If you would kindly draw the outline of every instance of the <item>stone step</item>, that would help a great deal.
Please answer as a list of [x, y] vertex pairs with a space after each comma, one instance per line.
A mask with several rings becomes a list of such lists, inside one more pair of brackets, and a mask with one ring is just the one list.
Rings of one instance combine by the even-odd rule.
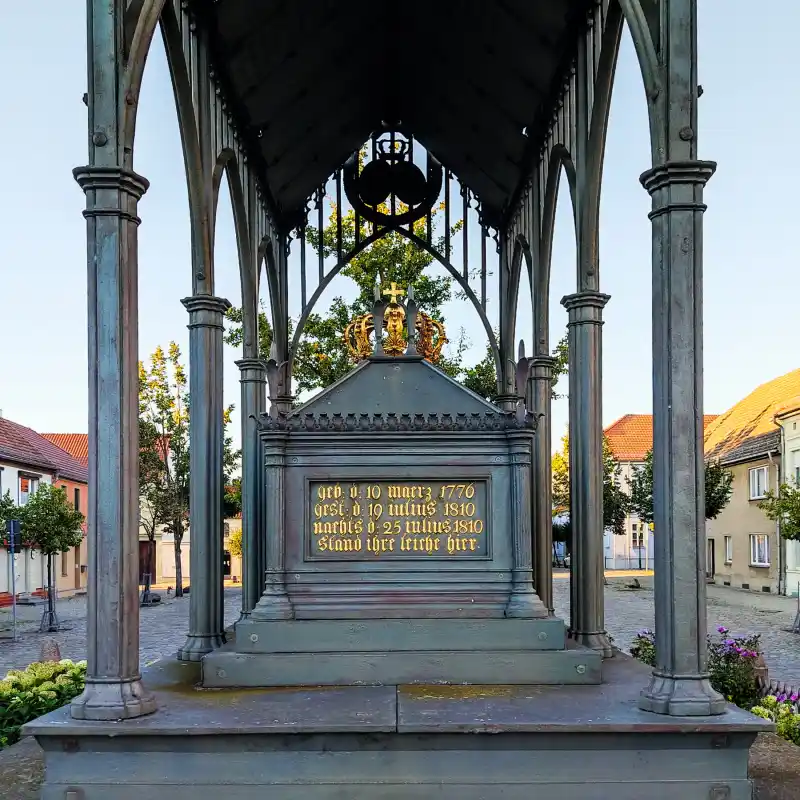
[[364, 652], [399, 651], [564, 650], [566, 630], [562, 620], [554, 618], [538, 619], [434, 619], [296, 620], [277, 620], [261, 621], [250, 619], [237, 623], [235, 650], [242, 653]]
[[479, 651], [475, 650], [366, 652], [307, 652], [301, 653], [245, 654], [224, 648], [207, 655], [202, 662], [202, 685], [206, 688], [233, 688], [282, 686], [434, 684], [537, 685], [569, 684], [574, 685], [600, 684], [603, 661], [599, 653], [583, 648], [572, 647], [561, 651], [511, 650]]

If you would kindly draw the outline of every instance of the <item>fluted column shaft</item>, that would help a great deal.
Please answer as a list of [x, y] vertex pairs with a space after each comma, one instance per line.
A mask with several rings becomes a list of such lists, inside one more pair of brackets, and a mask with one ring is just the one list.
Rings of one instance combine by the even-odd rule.
[[266, 369], [264, 362], [254, 358], [246, 358], [235, 362], [240, 369], [241, 395], [242, 454], [241, 496], [242, 500], [242, 618], [248, 617], [261, 596], [263, 580], [261, 562], [261, 548], [259, 544], [261, 479], [260, 454], [257, 419], [263, 409], [261, 399], [265, 397]]
[[715, 170], [714, 162], [692, 160], [666, 163], [644, 173], [641, 181], [654, 200], [650, 216], [653, 228], [653, 413], [654, 417], [653, 480], [655, 563], [654, 597], [655, 601], [656, 665], [650, 685], [643, 691], [639, 705], [646, 710], [673, 715], [705, 715], [723, 713], [726, 701], [710, 687], [707, 669], [705, 551], [705, 503], [703, 445], [702, 348], [702, 243], [703, 187]]
[[287, 594], [285, 582], [285, 490], [284, 492], [286, 434], [272, 434], [263, 441], [263, 506], [265, 517], [265, 551], [266, 563], [264, 592], [251, 614], [251, 619], [288, 619], [293, 617], [293, 610]]
[[209, 295], [196, 295], [182, 300], [190, 315], [190, 473], [190, 564], [191, 580], [189, 633], [185, 644], [178, 653], [178, 659], [186, 661], [197, 661], [224, 643], [223, 581], [222, 577], [223, 525], [222, 499], [223, 495], [223, 386], [222, 377], [223, 317], [230, 304], [227, 300]]
[[149, 185], [143, 177], [119, 167], [95, 167], [76, 168], [74, 176], [86, 194], [88, 261], [89, 471], [88, 554], [89, 566], [87, 628], [87, 673], [84, 693], [71, 702], [71, 714], [74, 719], [115, 720], [140, 716], [155, 711], [155, 700], [141, 685], [139, 661], [138, 537], [139, 532], [138, 335], [138, 300], [137, 203]]
[[533, 443], [532, 468], [532, 497], [534, 560], [534, 585], [537, 593], [550, 614], [554, 613], [553, 601], [552, 540], [552, 476], [551, 431], [552, 382], [555, 359], [549, 356], [541, 356], [533, 359], [531, 365], [531, 397], [530, 410], [538, 417], [537, 428]]
[[610, 296], [593, 291], [584, 291], [562, 298], [569, 315], [569, 438], [570, 514], [572, 537], [570, 636], [580, 644], [602, 652], [606, 658], [613, 653], [604, 625], [603, 503], [602, 418], [602, 311]]

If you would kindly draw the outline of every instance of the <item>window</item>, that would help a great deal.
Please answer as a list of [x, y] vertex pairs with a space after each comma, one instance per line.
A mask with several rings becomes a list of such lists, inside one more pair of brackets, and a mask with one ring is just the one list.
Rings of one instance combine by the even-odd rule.
[[733, 550], [732, 537], [733, 536], [728, 535], [724, 536], [725, 559], [725, 563], [728, 564], [732, 563]]
[[767, 486], [767, 466], [749, 469], [750, 500], [758, 499], [762, 499], [766, 496]]
[[68, 576], [68, 552], [61, 552], [61, 573], [62, 577]]
[[29, 499], [38, 489], [39, 479], [31, 476], [19, 475], [19, 505], [26, 505]]
[[770, 565], [769, 558], [769, 537], [765, 534], [750, 534], [750, 550], [751, 548], [750, 562], [751, 566], [757, 566], [761, 567]]
[[80, 488], [75, 487], [74, 492], [74, 510], [80, 510]]

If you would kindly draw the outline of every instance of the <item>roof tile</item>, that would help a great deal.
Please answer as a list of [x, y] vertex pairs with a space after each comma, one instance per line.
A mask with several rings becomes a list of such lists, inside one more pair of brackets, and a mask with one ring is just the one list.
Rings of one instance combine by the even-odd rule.
[[70, 454], [33, 430], [5, 418], [0, 418], [0, 457], [25, 466], [58, 473], [61, 477], [83, 483], [88, 483], [88, 467]]
[[[653, 447], [653, 419], [652, 414], [626, 414], [606, 428], [604, 432], [615, 458], [622, 462], [643, 462], [647, 453]], [[706, 428], [716, 419], [717, 415], [705, 415], [705, 424]]]

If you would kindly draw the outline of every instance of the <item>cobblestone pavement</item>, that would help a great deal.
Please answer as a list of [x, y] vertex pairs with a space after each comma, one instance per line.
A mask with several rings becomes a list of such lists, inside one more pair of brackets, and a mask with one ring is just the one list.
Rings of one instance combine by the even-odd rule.
[[[718, 625], [727, 626], [733, 635], [760, 633], [762, 647], [771, 678], [800, 686], [800, 636], [789, 632], [796, 610], [796, 601], [788, 598], [766, 597], [720, 587], [709, 587], [707, 610], [708, 630], [714, 633]], [[627, 652], [637, 631], [643, 628], [654, 628], [654, 608], [652, 587], [634, 591], [624, 589], [625, 581], [611, 583], [605, 587], [605, 611], [607, 628], [619, 648]], [[569, 620], [569, 579], [562, 578], [554, 580], [554, 604], [557, 616]]]
[[[77, 660], [86, 658], [86, 597], [77, 597], [58, 601], [57, 611], [63, 630], [57, 633], [39, 634], [38, 629], [44, 606], [18, 606], [18, 641], [0, 640], [0, 677], [10, 669], [20, 669], [39, 659], [42, 641], [49, 636], [58, 642], [62, 657]], [[176, 652], [184, 642], [188, 626], [189, 597], [166, 599], [165, 593], [160, 593], [163, 599], [160, 605], [140, 608], [140, 664], [144, 666]], [[241, 589], [225, 589], [225, 625], [230, 625], [238, 618], [241, 605]], [[1, 609], [0, 614], [0, 624], [4, 627], [11, 622], [11, 609]]]
[[[764, 596], [717, 587], [709, 587], [708, 624], [711, 631], [722, 623], [735, 634], [759, 633], [771, 677], [800, 686], [800, 636], [788, 632], [796, 609], [796, 601], [784, 598]], [[23, 668], [38, 659], [43, 639], [51, 635], [59, 644], [62, 656], [77, 660], [86, 657], [86, 599], [82, 597], [59, 601], [58, 612], [61, 623], [67, 630], [52, 634], [38, 634], [38, 628], [43, 606], [19, 607], [19, 641], [0, 640], [0, 675], [13, 668]], [[141, 662], [143, 666], [174, 653], [183, 643], [188, 623], [188, 598], [168, 599], [158, 606], [141, 608]], [[606, 619], [608, 629], [619, 647], [627, 652], [637, 631], [654, 625], [653, 588], [631, 591], [624, 588], [627, 578], [609, 582], [605, 589]], [[559, 617], [569, 620], [569, 579], [557, 577], [554, 583], [554, 603]], [[226, 626], [238, 619], [242, 591], [232, 588], [225, 591]], [[0, 612], [0, 626], [10, 621], [10, 611], [3, 608]]]

